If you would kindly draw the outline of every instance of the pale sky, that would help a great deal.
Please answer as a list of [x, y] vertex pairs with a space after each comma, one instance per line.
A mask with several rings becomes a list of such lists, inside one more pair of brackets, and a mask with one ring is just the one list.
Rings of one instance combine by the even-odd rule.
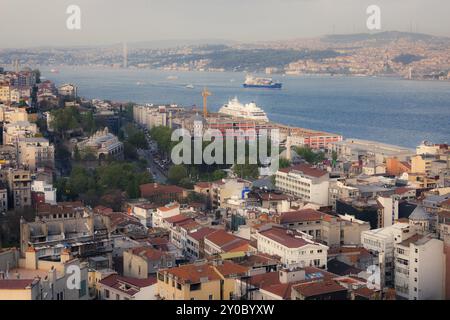
[[[368, 32], [366, 25], [367, 16], [366, 9], [369, 5], [375, 4], [381, 7], [382, 31], [411, 31], [439, 35], [450, 36], [450, 0], [445, 0], [0, 0], [0, 47], [5, 48], [36, 46], [92, 45], [125, 42], [184, 39], [188, 40], [211, 39], [233, 40], [246, 42], [311, 37], [334, 33], [338, 34]], [[81, 30], [70, 31], [66, 27], [66, 8], [73, 3], [81, 8]]]

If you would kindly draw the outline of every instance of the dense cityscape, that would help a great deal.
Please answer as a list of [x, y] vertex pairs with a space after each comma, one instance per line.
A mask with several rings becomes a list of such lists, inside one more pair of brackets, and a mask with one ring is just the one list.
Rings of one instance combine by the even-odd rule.
[[[138, 1], [131, 3], [78, 0], [79, 4], [42, 3], [20, 7], [26, 0], [4, 0], [0, 30], [11, 28], [0, 34], [0, 301], [69, 301], [92, 305], [114, 300], [125, 317], [137, 317], [133, 308], [119, 306], [129, 300], [144, 301], [145, 312], [182, 316], [208, 317], [218, 315], [304, 316], [303, 307], [313, 303], [314, 317], [327, 309], [336, 315], [335, 307], [321, 308], [328, 301], [345, 301], [352, 306], [365, 303], [388, 305], [385, 301], [450, 300], [450, 36], [447, 21], [440, 21], [449, 3], [430, 4], [430, 12], [417, 0], [407, 0], [413, 8], [383, 0], [374, 5], [352, 0], [331, 8], [335, 0], [232, 2], [190, 1]], [[51, 309], [29, 308], [33, 313]], [[363, 317], [376, 308], [362, 310]]]
[[[448, 145], [424, 141], [416, 150], [271, 122], [259, 106], [231, 100], [216, 113], [207, 111], [208, 90], [202, 91], [203, 108], [163, 105], [124, 103], [79, 97], [77, 84], [56, 85], [49, 80], [41, 80], [40, 70], [25, 67], [14, 71], [1, 69], [0, 104], [2, 111], [0, 253], [0, 299], [62, 300], [66, 299], [147, 300], [252, 300], [365, 299], [374, 300], [413, 299], [444, 299], [449, 297], [448, 230], [450, 219], [450, 151]], [[192, 133], [214, 129], [226, 135], [253, 130], [257, 132], [279, 130], [281, 145], [278, 170], [270, 176], [263, 164], [172, 164], [170, 155], [175, 144], [170, 135], [178, 127]], [[77, 266], [81, 272], [81, 287], [67, 289], [68, 266]]]

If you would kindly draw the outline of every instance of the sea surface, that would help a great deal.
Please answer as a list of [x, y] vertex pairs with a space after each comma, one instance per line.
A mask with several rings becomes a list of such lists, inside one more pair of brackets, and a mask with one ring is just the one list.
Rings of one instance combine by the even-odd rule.
[[[202, 106], [201, 90], [206, 86], [212, 94], [208, 100], [208, 108], [216, 112], [222, 105], [235, 96], [243, 103], [254, 101], [267, 112], [270, 120], [280, 123], [341, 134], [346, 138], [355, 138], [371, 140], [412, 148], [425, 139], [437, 143], [450, 143], [450, 81], [412, 81], [395, 78], [328, 76], [289, 76], [273, 75], [274, 79], [283, 82], [283, 89], [248, 89], [241, 87], [246, 74], [229, 72], [175, 72], [141, 69], [119, 69], [96, 67], [58, 67], [59, 73], [51, 73], [49, 68], [41, 67], [42, 76], [53, 81], [57, 84], [72, 83], [77, 84], [79, 96], [128, 102], [163, 104], [173, 103], [185, 106]], [[193, 90], [185, 87], [189, 84], [193, 84]]]

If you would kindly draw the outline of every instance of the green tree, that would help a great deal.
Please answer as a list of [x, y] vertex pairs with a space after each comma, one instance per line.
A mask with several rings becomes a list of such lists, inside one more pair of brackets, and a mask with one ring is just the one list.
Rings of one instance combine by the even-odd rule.
[[168, 179], [170, 183], [177, 184], [177, 185], [184, 179], [188, 178], [188, 173], [185, 166], [183, 165], [173, 165], [169, 170], [168, 175]]
[[279, 168], [286, 168], [290, 166], [291, 164], [291, 162], [287, 159], [282, 157], [280, 158], [279, 159]]
[[239, 178], [248, 179], [257, 179], [259, 176], [259, 172], [258, 165], [254, 164], [250, 164], [246, 163], [247, 164], [237, 164], [233, 166], [233, 171]]

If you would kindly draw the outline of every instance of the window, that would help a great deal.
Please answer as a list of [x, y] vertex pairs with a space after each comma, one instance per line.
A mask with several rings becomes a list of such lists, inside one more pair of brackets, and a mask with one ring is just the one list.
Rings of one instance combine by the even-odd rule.
[[105, 296], [108, 300], [110, 297], [110, 291], [105, 289]]
[[201, 290], [201, 283], [195, 283], [190, 285], [190, 290], [192, 291]]
[[86, 280], [82, 280], [80, 284], [79, 297], [80, 298], [84, 297], [86, 295], [87, 291], [87, 289]]
[[209, 295], [209, 300], [213, 300], [213, 295]]

